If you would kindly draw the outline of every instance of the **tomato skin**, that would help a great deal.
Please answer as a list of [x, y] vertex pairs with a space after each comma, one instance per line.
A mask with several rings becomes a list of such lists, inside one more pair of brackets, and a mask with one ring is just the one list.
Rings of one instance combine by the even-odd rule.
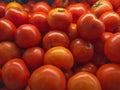
[[72, 53], [74, 57], [76, 62], [85, 63], [89, 62], [93, 56], [94, 52], [93, 45], [89, 42], [79, 38], [77, 38], [73, 40], [70, 45], [70, 50]]
[[20, 50], [19, 49], [14, 42], [6, 41], [2, 41], [4, 42], [0, 42], [0, 66], [2, 66], [8, 61], [10, 60], [8, 59], [16, 58], [20, 57]]
[[113, 31], [119, 26], [120, 22], [120, 17], [116, 12], [112, 11], [108, 11], [104, 13], [98, 18], [105, 24], [105, 31], [111, 32], [115, 32]]
[[115, 11], [120, 5], [120, 0], [108, 0], [112, 5]]
[[5, 9], [7, 4], [3, 2], [0, 2], [0, 18], [4, 17], [5, 13]]
[[36, 46], [40, 43], [41, 39], [41, 34], [37, 27], [33, 26], [35, 25], [29, 24], [25, 24], [21, 25], [21, 26], [17, 28], [15, 35], [15, 41], [18, 46], [23, 48], [27, 48], [31, 47]]
[[19, 58], [15, 58], [10, 60], [5, 64], [4, 65], [2, 68], [2, 75], [3, 81], [5, 85], [8, 89], [16, 90], [20, 90], [24, 88], [27, 84], [30, 76], [30, 73], [27, 68], [24, 62]]
[[67, 86], [67, 90], [102, 90], [101, 87], [100, 83], [96, 76], [90, 73], [86, 72], [81, 72], [77, 73], [71, 77], [68, 81]]
[[34, 71], [31, 76], [29, 82], [30, 90], [65, 90], [66, 86], [66, 82], [65, 77], [62, 71], [58, 68], [52, 65], [45, 65], [43, 66], [42, 66]]
[[113, 62], [118, 63], [120, 64], [120, 54], [119, 56], [120, 50], [120, 45], [119, 47], [120, 39], [120, 32], [114, 34], [105, 42], [104, 51], [105, 49], [105, 54], [108, 59]]
[[80, 37], [86, 40], [95, 40], [100, 37], [105, 30], [105, 26], [104, 23], [97, 18], [96, 18], [94, 14], [90, 12], [88, 12], [83, 14], [82, 14], [79, 18], [77, 22], [77, 27], [78, 33]]
[[98, 70], [96, 76], [97, 74], [97, 77], [99, 80], [101, 84], [102, 88], [102, 90], [120, 90], [120, 86], [119, 88], [120, 82], [120, 76], [119, 78], [120, 74], [120, 65], [112, 63], [108, 64], [105, 64], [101, 66]]
[[1, 18], [0, 21], [0, 41], [9, 40], [13, 40], [14, 39], [14, 35], [16, 30], [16, 26], [9, 20], [4, 18]]
[[69, 49], [66, 48], [62, 46], [57, 46], [52, 48], [51, 48], [45, 53], [44, 58], [44, 65], [49, 64], [55, 65], [56, 66], [64, 70], [68, 70], [72, 68], [74, 63], [74, 59], [72, 54]]
[[51, 29], [62, 30], [63, 31], [67, 31], [69, 27], [70, 23], [71, 25], [72, 20], [72, 16], [70, 12], [69, 12], [64, 8], [54, 8], [50, 10], [48, 14], [48, 24], [50, 25]]
[[79, 3], [74, 3], [76, 4], [72, 4], [66, 7], [66, 8], [72, 15], [73, 20], [71, 21], [74, 23], [76, 23], [79, 17], [84, 13], [89, 11], [89, 10], [85, 4]]
[[38, 47], [31, 47], [33, 48], [29, 48], [25, 50], [22, 56], [23, 60], [29, 69], [32, 71], [39, 67], [43, 65], [43, 64], [44, 50], [42, 48]]
[[50, 49], [52, 47], [58, 46], [62, 46], [68, 48], [70, 42], [68, 37], [66, 33], [62, 31], [57, 30], [53, 30], [48, 32], [44, 35], [43, 40], [43, 48], [46, 50]]

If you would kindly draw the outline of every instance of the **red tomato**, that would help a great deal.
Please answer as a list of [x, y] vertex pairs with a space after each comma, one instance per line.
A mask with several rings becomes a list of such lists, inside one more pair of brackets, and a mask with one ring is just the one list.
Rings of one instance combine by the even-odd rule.
[[30, 5], [26, 4], [22, 4], [23, 7], [25, 11], [29, 13], [30, 11], [31, 13], [32, 7]]
[[71, 77], [68, 81], [67, 86], [67, 90], [102, 90], [101, 87], [100, 83], [96, 76], [90, 73], [86, 72], [80, 72], [76, 74]]
[[55, 30], [53, 30], [48, 32], [44, 35], [43, 39], [43, 43], [41, 44], [43, 44], [43, 48], [46, 50], [50, 49], [52, 47], [58, 46], [62, 46], [68, 48], [70, 41], [69, 43], [69, 38], [66, 33], [65, 33], [61, 31]]
[[108, 11], [104, 13], [98, 18], [105, 24], [105, 31], [111, 32], [115, 32], [113, 31], [119, 26], [120, 22], [120, 17], [116, 12], [112, 11]]
[[112, 5], [115, 11], [120, 5], [120, 0], [108, 0]]
[[87, 0], [88, 4], [92, 5], [98, 1], [100, 0]]
[[101, 66], [98, 70], [96, 76], [97, 74], [97, 77], [99, 80], [101, 84], [102, 88], [102, 90], [120, 90], [120, 65], [109, 63], [111, 64], [105, 64]]
[[41, 33], [47, 33], [45, 32], [49, 31], [50, 27], [48, 24], [47, 19], [47, 14], [44, 12], [39, 12], [35, 11], [37, 12], [32, 13], [30, 17], [29, 22], [30, 23], [34, 25], [39, 29]]
[[95, 15], [89, 12], [87, 13], [85, 13], [80, 16], [77, 22], [77, 27], [78, 33], [80, 36], [81, 37], [87, 40], [94, 40], [100, 37], [105, 30], [105, 26], [104, 23], [97, 18], [96, 17]]
[[27, 68], [24, 62], [22, 62], [24, 61], [18, 58], [16, 58], [14, 59], [9, 60], [6, 64], [3, 65], [2, 70], [2, 75], [3, 81], [6, 87], [11, 90], [20, 90], [24, 88], [27, 84], [30, 76], [30, 73]]
[[19, 49], [14, 42], [6, 41], [2, 41], [4, 42], [0, 42], [0, 66], [1, 66], [11, 59], [14, 58], [20, 57], [20, 50]]
[[14, 38], [14, 36], [16, 29], [15, 25], [9, 20], [5, 19], [6, 18], [1, 18], [0, 21], [0, 41], [7, 40], [13, 40]]
[[27, 66], [31, 71], [34, 70], [42, 65], [43, 65], [43, 64], [44, 50], [42, 48], [38, 47], [31, 47], [33, 48], [29, 48], [25, 50], [22, 57], [24, 61]]
[[68, 70], [72, 68], [74, 63], [74, 59], [72, 54], [69, 49], [66, 48], [61, 46], [58, 46], [51, 48], [45, 53], [44, 58], [44, 64], [46, 65], [47, 64], [51, 64], [56, 66], [64, 70]]
[[30, 6], [32, 9], [36, 3], [36, 1], [34, 0], [29, 0], [26, 4]]
[[32, 74], [29, 81], [30, 90], [65, 90], [66, 86], [66, 82], [65, 77], [62, 71], [58, 68], [52, 65], [45, 65], [35, 70]]
[[38, 28], [37, 29], [34, 25], [30, 24], [24, 24], [20, 26], [19, 26], [16, 31], [15, 36], [15, 41], [19, 47], [26, 48], [35, 46], [39, 44], [41, 40], [41, 34]]
[[73, 19], [72, 22], [75, 23], [76, 23], [79, 17], [84, 13], [89, 11], [89, 10], [85, 4], [79, 3], [74, 3], [76, 4], [71, 4], [65, 8], [72, 14]]
[[33, 6], [32, 12], [43, 12], [48, 13], [51, 9], [51, 8], [47, 2], [43, 1], [35, 3], [34, 8]]
[[89, 62], [92, 58], [94, 53], [93, 45], [89, 42], [79, 38], [77, 38], [73, 40], [70, 45], [70, 50], [72, 53], [76, 62], [85, 63]]
[[8, 8], [5, 13], [5, 18], [6, 18], [13, 22], [17, 27], [23, 24], [28, 23], [29, 16], [27, 12], [26, 11], [16, 7], [17, 8], [10, 7], [12, 8]]
[[0, 18], [4, 17], [5, 15], [5, 9], [7, 4], [3, 2], [0, 2]]
[[112, 5], [109, 1], [105, 0], [98, 0], [96, 3], [95, 2], [91, 8], [91, 11], [98, 17], [103, 13], [107, 11], [112, 11], [113, 10], [113, 6]]
[[64, 8], [53, 8], [53, 9], [49, 11], [48, 16], [48, 23], [52, 29], [60, 30], [67, 31], [72, 21], [72, 16], [70, 12], [69, 12]]
[[111, 37], [106, 40], [104, 48], [106, 57], [111, 61], [117, 63], [119, 63], [120, 65], [120, 54], [119, 56], [120, 50], [120, 32], [113, 34]]

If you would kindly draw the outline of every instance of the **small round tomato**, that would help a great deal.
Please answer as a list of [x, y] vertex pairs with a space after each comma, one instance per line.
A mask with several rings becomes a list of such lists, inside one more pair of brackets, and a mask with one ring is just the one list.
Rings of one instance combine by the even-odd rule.
[[77, 38], [73, 40], [70, 45], [70, 50], [72, 53], [74, 57], [76, 62], [85, 63], [89, 62], [93, 56], [94, 52], [93, 45], [89, 42], [79, 38]]
[[5, 15], [5, 9], [7, 4], [3, 2], [0, 2], [0, 18], [4, 17]]
[[35, 4], [32, 10], [30, 11], [35, 12], [43, 12], [48, 13], [51, 9], [51, 8], [47, 2], [43, 1], [39, 2], [35, 3]]
[[41, 67], [40, 67], [33, 72], [30, 78], [29, 83], [30, 90], [65, 90], [66, 86], [66, 82], [65, 77], [62, 71], [58, 68], [52, 65], [45, 65]]
[[68, 70], [72, 68], [74, 63], [74, 59], [72, 54], [69, 49], [66, 48], [61, 46], [57, 46], [52, 48], [51, 48], [47, 51], [46, 52], [44, 56], [44, 64], [46, 65], [47, 64], [51, 64], [56, 66], [64, 70]]
[[79, 36], [87, 40], [95, 40], [100, 37], [105, 30], [105, 26], [104, 23], [97, 18], [96, 17], [93, 13], [89, 12], [82, 14], [79, 18], [77, 22], [77, 28]]
[[74, 23], [76, 23], [78, 19], [83, 13], [88, 12], [88, 10], [89, 10], [85, 4], [79, 3], [74, 3], [76, 4], [72, 4], [65, 8], [72, 14], [73, 21], [72, 19], [73, 24]]
[[2, 75], [3, 81], [6, 87], [11, 90], [20, 90], [24, 88], [24, 86], [25, 88], [27, 84], [30, 76], [30, 73], [27, 68], [24, 62], [22, 62], [24, 61], [18, 58], [14, 58], [16, 59], [11, 59], [6, 63], [3, 65], [2, 70]]
[[115, 11], [120, 5], [120, 0], [108, 0], [112, 5]]
[[96, 76], [91, 73], [85, 72], [80, 72], [76, 74], [71, 77], [68, 81], [67, 86], [67, 90], [102, 90], [101, 87], [100, 83]]
[[105, 31], [111, 32], [115, 32], [113, 31], [119, 26], [120, 22], [120, 17], [116, 12], [112, 11], [108, 11], [104, 13], [98, 18], [104, 23], [105, 27]]
[[25, 50], [22, 57], [24, 61], [27, 66], [31, 71], [34, 70], [42, 65], [43, 65], [43, 64], [44, 50], [42, 48], [38, 47], [31, 47], [33, 48], [29, 48]]
[[119, 63], [120, 65], [120, 54], [119, 56], [120, 50], [120, 32], [113, 34], [111, 37], [106, 40], [104, 48], [106, 57], [111, 61], [117, 63]]
[[48, 24], [47, 19], [47, 14], [44, 12], [39, 12], [35, 11], [37, 12], [33, 12], [30, 17], [29, 19], [29, 23], [33, 24], [34, 25], [39, 29], [41, 33], [47, 33], [45, 32], [49, 31], [50, 27]]
[[8, 59], [16, 58], [20, 56], [20, 50], [19, 49], [14, 42], [6, 41], [2, 41], [4, 42], [0, 42], [0, 66], [1, 66], [7, 62], [8, 61], [10, 60]]
[[26, 4], [30, 6], [32, 9], [36, 3], [36, 1], [34, 0], [29, 0]]
[[62, 46], [68, 48], [70, 41], [69, 43], [69, 39], [66, 33], [61, 31], [55, 30], [53, 30], [48, 32], [44, 35], [43, 39], [43, 43], [41, 44], [43, 44], [43, 48], [46, 50], [50, 49], [52, 47], [58, 46]]
[[27, 4], [24, 4], [22, 5], [25, 11], [29, 13], [30, 11], [31, 13], [32, 7]]
[[102, 90], [120, 90], [120, 65], [115, 64], [111, 63], [109, 64], [105, 64], [101, 66], [98, 70], [96, 75], [100, 82], [102, 87]]
[[66, 31], [70, 25], [72, 21], [72, 16], [70, 12], [69, 12], [64, 8], [53, 8], [53, 9], [49, 11], [48, 16], [48, 20], [47, 18], [48, 22], [48, 23], [52, 29], [61, 30]]
[[13, 40], [14, 39], [14, 35], [16, 30], [16, 26], [9, 20], [4, 18], [1, 18], [0, 21], [0, 41], [7, 40]]
[[98, 0], [96, 3], [95, 2], [91, 8], [91, 11], [98, 17], [103, 13], [107, 11], [112, 11], [113, 9], [113, 7], [111, 3], [107, 0]]
[[32, 47], [38, 45], [40, 43], [41, 39], [41, 34], [38, 28], [31, 24], [24, 24], [20, 26], [19, 26], [16, 31], [15, 36], [15, 41], [18, 46], [24, 48]]

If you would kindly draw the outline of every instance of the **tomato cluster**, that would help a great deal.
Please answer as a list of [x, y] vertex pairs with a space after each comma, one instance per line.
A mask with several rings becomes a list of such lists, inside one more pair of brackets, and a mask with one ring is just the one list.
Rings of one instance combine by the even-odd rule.
[[23, 4], [16, 2], [4, 3], [6, 2], [0, 2], [0, 90], [120, 90], [120, 0], [58, 0], [54, 0], [50, 3], [45, 0], [43, 0], [36, 2], [33, 0], [29, 0], [27, 3]]

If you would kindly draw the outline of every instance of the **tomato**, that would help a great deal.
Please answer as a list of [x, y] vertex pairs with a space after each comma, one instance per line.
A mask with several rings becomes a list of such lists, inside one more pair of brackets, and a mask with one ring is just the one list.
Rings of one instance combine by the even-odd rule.
[[100, 83], [96, 76], [91, 73], [85, 72], [80, 72], [76, 74], [71, 77], [68, 81], [67, 86], [67, 90], [102, 90], [101, 87]]
[[13, 58], [15, 59], [10, 59], [8, 62], [3, 65], [2, 70], [2, 75], [3, 81], [5, 85], [8, 89], [15, 90], [20, 90], [24, 88], [27, 84], [30, 76], [30, 73], [27, 68], [24, 62], [19, 58]]
[[8, 60], [9, 62], [9, 59], [20, 57], [20, 50], [19, 49], [14, 42], [6, 41], [2, 41], [4, 42], [0, 42], [0, 66], [1, 66], [7, 62]]
[[14, 35], [16, 30], [16, 26], [9, 20], [4, 18], [1, 18], [0, 21], [0, 41], [9, 40], [13, 40], [14, 39]]
[[62, 46], [68, 48], [69, 44], [70, 43], [69, 38], [65, 32], [57, 30], [53, 30], [48, 32], [44, 35], [43, 39], [43, 43], [41, 44], [43, 44], [43, 48], [46, 50], [50, 49], [52, 47], [58, 46]]
[[104, 23], [97, 18], [96, 17], [95, 15], [90, 12], [86, 13], [85, 13], [80, 16], [77, 22], [77, 28], [79, 36], [84, 39], [89, 40], [94, 40], [100, 37], [105, 30], [105, 26]]
[[29, 86], [28, 86], [24, 89], [27, 90], [31, 90]]
[[22, 57], [24, 61], [27, 66], [31, 71], [34, 70], [39, 67], [43, 65], [43, 64], [44, 50], [42, 48], [38, 47], [33, 47], [26, 49], [23, 54]]
[[116, 12], [112, 11], [108, 11], [104, 13], [98, 18], [105, 24], [105, 31], [111, 32], [115, 32], [113, 31], [119, 26], [120, 22], [120, 17]]
[[33, 6], [32, 12], [38, 12], [36, 11], [48, 13], [51, 9], [51, 8], [47, 2], [43, 1], [35, 3], [34, 8]]
[[84, 13], [89, 11], [89, 10], [85, 4], [79, 3], [74, 3], [76, 4], [71, 4], [65, 8], [72, 14], [73, 19], [72, 22], [75, 23], [76, 23], [79, 17]]
[[105, 0], [98, 0], [96, 3], [95, 2], [91, 8], [91, 11], [98, 17], [103, 13], [107, 11], [112, 11], [113, 10], [113, 6], [112, 5], [109, 1]]
[[70, 12], [69, 12], [64, 8], [53, 8], [53, 9], [49, 11], [48, 16], [48, 20], [47, 18], [48, 22], [48, 23], [52, 29], [63, 30], [63, 31], [67, 31], [67, 30], [70, 25], [72, 21], [72, 16]]
[[115, 11], [120, 5], [120, 0], [108, 0], [112, 5]]
[[99, 80], [101, 84], [102, 88], [102, 90], [120, 90], [120, 85], [119, 87], [120, 83], [120, 76], [119, 78], [120, 74], [120, 65], [115, 64], [111, 63], [109, 64], [105, 64], [101, 66], [98, 70], [96, 76], [97, 74], [97, 77]]
[[32, 47], [38, 45], [40, 43], [41, 39], [41, 34], [38, 28], [31, 24], [24, 24], [20, 26], [19, 26], [16, 31], [15, 36], [15, 41], [18, 46], [24, 48]]
[[46, 52], [44, 56], [44, 64], [46, 65], [47, 64], [51, 64], [56, 66], [64, 70], [68, 70], [72, 68], [74, 63], [74, 59], [72, 54], [69, 49], [66, 48], [61, 46], [57, 46], [52, 48], [51, 48], [47, 51]]
[[77, 38], [73, 40], [70, 45], [70, 50], [72, 53], [76, 62], [85, 63], [89, 62], [93, 56], [94, 52], [93, 45], [89, 42], [79, 38]]
[[4, 17], [5, 13], [5, 9], [7, 4], [3, 2], [0, 2], [0, 18]]
[[32, 9], [36, 3], [36, 1], [34, 0], [29, 0], [26, 4], [30, 6]]
[[100, 0], [87, 0], [88, 4], [92, 5], [98, 1]]
[[17, 8], [10, 7], [12, 8], [8, 8], [5, 13], [5, 18], [6, 18], [14, 23], [17, 27], [23, 24], [28, 23], [29, 16], [27, 12], [26, 11], [16, 7]]
[[29, 23], [33, 24], [34, 25], [39, 29], [41, 33], [47, 33], [45, 32], [49, 31], [50, 27], [48, 24], [47, 19], [47, 14], [44, 12], [39, 12], [35, 11], [37, 12], [32, 13], [30, 19], [29, 18]]
[[29, 81], [30, 90], [65, 90], [66, 86], [66, 82], [65, 77], [62, 71], [58, 68], [52, 65], [45, 65], [43, 66], [42, 66], [35, 70], [32, 74]]
[[31, 13], [32, 7], [30, 5], [26, 4], [22, 4], [23, 7], [25, 11], [29, 13], [30, 11]]
[[110, 38], [106, 40], [104, 48], [106, 57], [111, 61], [116, 63], [120, 63], [120, 54], [119, 56], [120, 50], [120, 32], [113, 34]]

